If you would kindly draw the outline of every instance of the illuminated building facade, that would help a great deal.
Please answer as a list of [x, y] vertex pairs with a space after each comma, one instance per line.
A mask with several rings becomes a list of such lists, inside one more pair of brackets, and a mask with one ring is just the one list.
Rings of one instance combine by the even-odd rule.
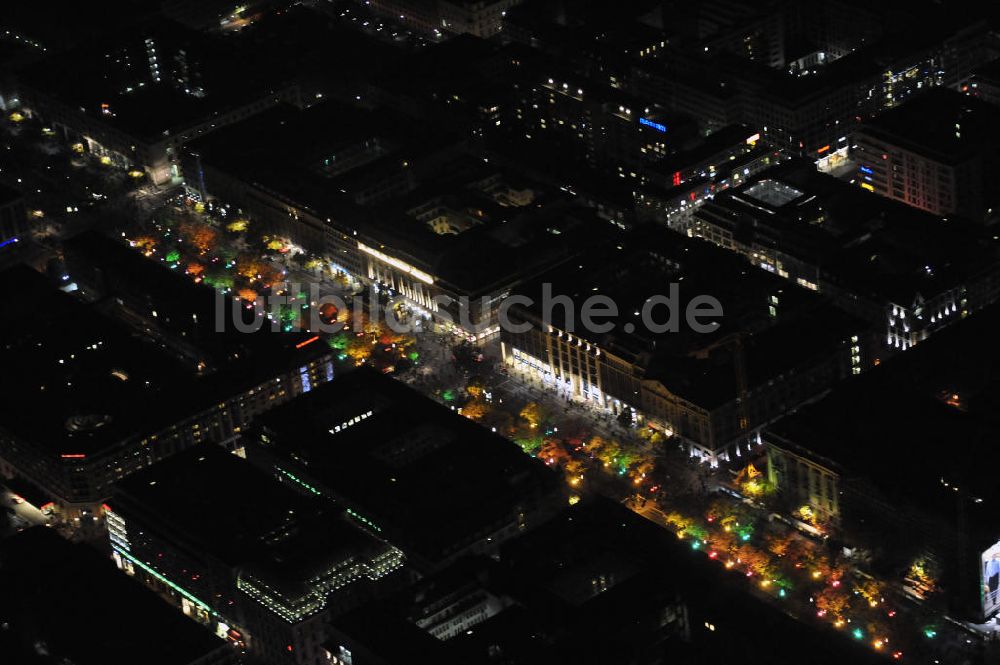
[[[527, 177], [500, 163], [474, 155], [432, 125], [416, 136], [409, 130], [413, 120], [384, 109], [364, 112], [331, 102], [302, 110], [279, 108], [191, 145], [185, 167], [191, 195], [231, 205], [308, 250], [329, 257], [331, 269], [351, 275], [389, 299], [400, 296], [416, 315], [475, 342], [496, 336], [498, 303], [520, 281], [563, 261], [613, 230], [592, 208], [576, 201], [574, 196]], [[463, 298], [470, 302], [463, 312]]]
[[959, 215], [975, 221], [992, 220], [995, 197], [992, 193], [994, 181], [1000, 172], [995, 154], [1000, 143], [1000, 111], [985, 103], [951, 91], [940, 90], [923, 96], [861, 125], [854, 134], [855, 158], [858, 163], [857, 181], [863, 189], [940, 216]]
[[[512, 325], [528, 324], [527, 330], [501, 330], [501, 352], [512, 376], [630, 422], [640, 421], [681, 439], [693, 456], [713, 466], [738, 459], [759, 443], [758, 428], [843, 378], [868, 366], [873, 339], [868, 324], [843, 313], [804, 290], [764, 273], [748, 273], [742, 261], [710, 246], [661, 231], [634, 234], [619, 245], [611, 258], [605, 251], [581, 257], [565, 268], [544, 275], [515, 292], [532, 298], [533, 305], [514, 304], [509, 313]], [[645, 328], [641, 317], [653, 295], [662, 295], [677, 285], [677, 330], [655, 333]], [[725, 315], [714, 333], [698, 333], [683, 320], [688, 301], [705, 293], [719, 300]], [[618, 312], [594, 322], [614, 324], [610, 330], [599, 333], [584, 329], [580, 309], [591, 294], [610, 297]], [[546, 314], [540, 284], [551, 283], [553, 304], [561, 296], [571, 298], [578, 310], [568, 317], [558, 302]], [[650, 310], [653, 323], [661, 324], [670, 316], [666, 310]]]
[[[6, 400], [0, 444], [0, 473], [7, 477], [21, 476], [43, 489], [56, 504], [57, 519], [73, 528], [98, 528], [101, 501], [109, 495], [112, 482], [187, 448], [209, 444], [235, 445], [235, 436], [258, 414], [333, 378], [333, 353], [323, 344], [300, 345], [307, 333], [276, 335], [264, 328], [252, 335], [231, 329], [225, 334], [206, 334], [215, 331], [215, 292], [152, 262], [131, 249], [99, 236], [82, 236], [66, 246], [73, 279], [117, 304], [103, 311], [62, 292], [28, 267], [10, 273], [34, 307], [26, 308], [14, 302], [1, 312], [8, 323], [4, 357], [8, 378], [32, 387]], [[94, 282], [82, 263], [86, 263], [103, 279]], [[64, 316], [75, 322], [67, 330]], [[200, 343], [191, 345], [192, 334]]]
[[780, 491], [792, 510], [806, 506], [817, 515], [821, 523], [837, 527], [841, 526], [841, 499], [843, 492], [840, 467], [832, 461], [818, 457], [810, 451], [801, 449], [793, 443], [785, 440], [773, 432], [766, 432], [767, 468], [768, 481]]
[[[672, 111], [699, 118], [704, 129], [713, 129], [740, 122], [761, 131], [768, 144], [787, 153], [822, 161], [834, 156], [838, 162], [849, 153], [851, 132], [859, 122], [933, 87], [953, 87], [991, 57], [992, 34], [986, 22], [955, 20], [944, 8], [916, 9], [904, 28], [895, 14], [875, 8], [860, 8], [851, 3], [829, 2], [817, 7], [789, 5], [730, 27], [712, 17], [714, 4], [692, 9], [709, 15], [694, 18], [707, 24], [710, 32], [696, 48], [675, 47], [670, 58], [638, 63], [631, 77], [631, 89], [638, 95]], [[778, 35], [782, 24], [793, 28], [817, 49], [802, 54], [801, 43], [787, 44]], [[713, 23], [724, 24], [713, 32]]]
[[[329, 502], [314, 496], [305, 496], [281, 484], [246, 461], [215, 446], [191, 450], [152, 467], [119, 484], [110, 506], [105, 508], [113, 557], [120, 568], [173, 601], [183, 612], [239, 647], [272, 663], [318, 664], [330, 614], [347, 610], [383, 592], [385, 584], [402, 575], [403, 554]], [[224, 505], [227, 519], [218, 522], [212, 517]]]
[[757, 179], [718, 195], [695, 212], [686, 228], [687, 235], [698, 237], [743, 256], [750, 263], [808, 289], [830, 297], [840, 307], [882, 328], [885, 353], [908, 349], [951, 322], [995, 301], [1000, 294], [997, 252], [984, 242], [981, 229], [958, 218], [945, 223], [935, 216], [895, 203], [883, 201], [832, 177], [816, 172], [810, 163], [792, 162], [761, 174]]

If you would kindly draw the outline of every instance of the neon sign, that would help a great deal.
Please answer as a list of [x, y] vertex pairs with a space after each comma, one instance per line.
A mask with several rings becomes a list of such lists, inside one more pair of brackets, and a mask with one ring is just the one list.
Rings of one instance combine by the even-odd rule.
[[638, 122], [642, 125], [650, 127], [664, 134], [667, 130], [667, 127], [663, 124], [655, 122], [651, 119], [640, 117]]
[[320, 336], [314, 336], [296, 344], [295, 347], [296, 349], [300, 349], [320, 339]]

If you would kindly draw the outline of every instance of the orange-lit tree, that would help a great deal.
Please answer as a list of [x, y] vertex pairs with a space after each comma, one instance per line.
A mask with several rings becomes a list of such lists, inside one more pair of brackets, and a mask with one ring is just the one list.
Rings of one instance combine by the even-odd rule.
[[203, 223], [195, 221], [185, 221], [180, 226], [180, 232], [185, 241], [193, 246], [199, 254], [203, 255], [208, 253], [217, 244], [218, 234], [213, 228]]

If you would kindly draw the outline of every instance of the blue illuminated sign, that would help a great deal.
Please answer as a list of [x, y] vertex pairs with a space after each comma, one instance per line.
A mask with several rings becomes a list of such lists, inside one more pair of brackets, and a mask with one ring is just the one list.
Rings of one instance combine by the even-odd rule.
[[860, 165], [860, 170], [864, 173], [868, 174], [872, 174], [873, 172], [871, 168], [862, 165], [861, 167]]
[[650, 127], [664, 134], [667, 130], [667, 127], [663, 124], [655, 122], [647, 118], [640, 117], [638, 122], [642, 125]]
[[14, 237], [1, 242], [0, 243], [0, 248], [2, 248], [8, 245], [18, 242], [18, 238]]

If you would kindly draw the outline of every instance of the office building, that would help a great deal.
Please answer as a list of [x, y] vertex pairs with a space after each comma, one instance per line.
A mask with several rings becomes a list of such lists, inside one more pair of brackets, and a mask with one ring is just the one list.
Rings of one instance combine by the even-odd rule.
[[560, 481], [541, 461], [525, 456], [518, 446], [387, 376], [362, 367], [259, 419], [255, 435], [260, 445], [247, 446], [247, 457], [299, 491], [331, 498], [347, 508], [349, 514], [405, 553], [408, 561], [418, 572], [429, 573], [469, 553], [493, 554], [503, 542], [545, 521], [566, 503]]
[[[567, 267], [550, 271], [516, 292], [532, 302], [510, 306], [511, 326], [501, 332], [501, 352], [514, 376], [628, 421], [645, 423], [678, 437], [695, 457], [712, 465], [735, 460], [759, 442], [755, 434], [761, 426], [853, 373], [859, 373], [872, 361], [869, 352], [874, 342], [870, 326], [798, 286], [791, 285], [701, 241], [690, 241], [662, 229], [634, 233], [610, 249], [580, 257]], [[689, 305], [707, 296], [715, 299], [722, 311], [696, 322], [710, 327], [698, 330], [684, 317]], [[599, 303], [595, 327], [581, 320], [593, 295], [615, 303], [609, 315]]]
[[1000, 58], [989, 62], [973, 70], [968, 78], [962, 82], [959, 88], [960, 91], [970, 96], [975, 97], [995, 106], [1000, 106]]
[[952, 91], [938, 90], [919, 97], [860, 125], [853, 134], [854, 156], [858, 164], [857, 180], [864, 189], [939, 216], [957, 215], [979, 222], [987, 222], [993, 219], [993, 209], [999, 203], [993, 193], [1000, 168], [996, 155], [1000, 140], [1000, 110], [987, 103]]
[[441, 28], [445, 33], [470, 34], [483, 38], [489, 38], [498, 34], [503, 30], [506, 13], [512, 8], [520, 4], [523, 0], [439, 0], [438, 7], [441, 20]]
[[522, 134], [527, 141], [535, 140], [546, 146], [559, 147], [562, 158], [574, 161], [585, 161], [588, 165], [632, 179], [642, 178], [644, 165], [656, 162], [698, 138], [698, 126], [692, 117], [675, 113], [667, 113], [652, 103], [601, 82], [552, 67], [528, 67], [522, 78], [514, 82], [514, 105], [509, 132]]
[[[753, 22], [720, 32], [714, 44], [711, 39], [693, 40], [683, 21], [675, 21], [679, 35], [672, 43], [670, 55], [639, 62], [632, 72], [630, 89], [636, 94], [669, 110], [699, 118], [704, 128], [711, 129], [740, 122], [760, 131], [770, 145], [794, 156], [804, 156], [825, 163], [841, 163], [849, 151], [851, 133], [857, 123], [932, 87], [954, 86], [991, 58], [992, 33], [986, 20], [950, 12], [929, 2], [903, 12], [834, 2], [809, 12], [795, 5], [771, 11], [785, 13], [783, 18], [764, 12]], [[795, 40], [781, 40], [776, 29], [780, 22], [795, 26]], [[716, 6], [739, 6], [744, 3], [706, 3], [695, 8], [710, 15]]]
[[942, 327], [995, 301], [998, 295], [997, 246], [990, 233], [960, 218], [945, 219], [863, 192], [838, 179], [816, 172], [810, 163], [792, 162], [765, 172], [743, 186], [721, 193], [694, 213], [686, 232], [739, 254], [754, 265], [804, 287], [826, 295], [844, 309], [868, 320], [881, 331], [886, 353], [909, 348]]
[[[1000, 320], [1000, 312], [995, 305], [935, 335], [931, 340], [840, 386], [824, 398], [775, 423], [762, 434], [767, 447], [769, 476], [791, 511], [805, 506], [816, 514], [827, 531], [844, 543], [869, 551], [873, 565], [904, 579], [913, 563], [925, 558], [938, 564], [935, 585], [955, 612], [981, 624], [1000, 609], [990, 563], [997, 557], [1000, 526], [995, 508], [998, 498], [992, 464], [998, 460], [992, 446], [999, 392], [993, 368], [998, 360], [994, 331]], [[911, 579], [908, 592], [920, 597], [928, 591]]]
[[631, 66], [641, 61], [655, 58], [665, 51], [668, 36], [663, 29], [663, 12], [656, 2], [639, 2], [609, 6], [601, 3], [572, 3], [545, 0], [522, 3], [506, 13], [503, 38], [541, 55], [550, 64], [559, 63], [580, 75], [589, 77], [599, 84], [627, 91]]
[[[27, 267], [12, 268], [4, 277], [18, 289], [18, 299], [7, 302], [2, 311], [4, 330], [2, 352], [7, 379], [22, 388], [8, 394], [0, 411], [0, 474], [22, 477], [45, 491], [56, 506], [57, 520], [73, 528], [98, 526], [101, 501], [109, 495], [111, 483], [188, 447], [217, 443], [233, 447], [236, 435], [256, 415], [333, 377], [332, 354], [324, 344], [299, 344], [313, 337], [306, 333], [272, 333], [266, 326], [251, 335], [227, 326], [225, 332], [215, 332], [216, 296], [209, 287], [194, 285], [186, 276], [175, 273], [110, 240], [80, 237], [74, 250], [82, 257], [86, 244], [97, 256], [90, 271], [74, 270], [59, 282], [64, 291]], [[86, 302], [67, 292], [75, 287], [105, 301]]]
[[325, 638], [328, 618], [377, 596], [381, 587], [403, 576], [404, 556], [331, 501], [295, 492], [241, 458], [215, 445], [192, 449], [157, 464], [118, 484], [106, 510], [112, 556], [119, 567], [166, 597], [182, 611], [243, 650], [274, 664], [319, 665], [322, 661], [318, 650]]
[[[289, 74], [264, 61], [257, 62], [249, 45], [226, 43], [163, 21], [155, 26], [110, 39], [106, 43], [82, 45], [71, 51], [54, 54], [17, 72], [16, 91], [21, 113], [41, 120], [77, 151], [91, 153], [109, 165], [143, 170], [155, 184], [179, 184], [180, 147], [195, 138], [282, 102], [298, 100], [298, 89]], [[235, 76], [239, 70], [247, 75]]]
[[[496, 335], [496, 309], [501, 298], [524, 279], [565, 260], [612, 229], [594, 211], [569, 196], [467, 152], [446, 133], [438, 133], [432, 125], [414, 134], [413, 119], [384, 110], [366, 111], [328, 102], [300, 112], [284, 107], [206, 138], [190, 148], [187, 186], [191, 195], [233, 207], [264, 223], [270, 232], [291, 238], [293, 242], [330, 260], [331, 267], [393, 296], [401, 296], [418, 315], [474, 341]], [[461, 313], [462, 299], [472, 302], [471, 312]]]
[[[878, 657], [861, 645], [795, 621], [751, 595], [717, 584], [718, 568], [684, 543], [609, 499], [596, 499], [567, 509], [548, 524], [503, 546], [497, 560], [486, 558], [465, 559], [385, 600], [368, 605], [335, 620], [325, 650], [330, 664], [393, 665], [411, 662], [414, 652], [435, 663], [478, 665], [496, 662], [498, 658], [512, 665], [543, 663], [730, 663], [745, 659], [752, 643], [753, 657], [777, 665], [800, 663], [802, 651], [809, 651], [811, 661], [821, 664], [878, 662]], [[780, 631], [781, 639], [754, 640], [759, 636]]]

